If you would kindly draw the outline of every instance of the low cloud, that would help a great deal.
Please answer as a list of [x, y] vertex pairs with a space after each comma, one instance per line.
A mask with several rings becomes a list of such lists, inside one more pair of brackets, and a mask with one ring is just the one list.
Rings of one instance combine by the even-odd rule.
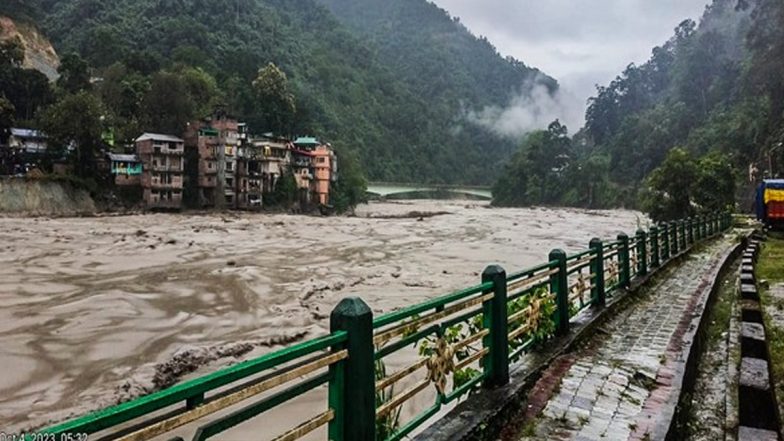
[[570, 129], [571, 134], [583, 127], [585, 103], [575, 95], [562, 88], [551, 94], [546, 86], [534, 80], [523, 85], [517, 95], [512, 97], [506, 106], [489, 106], [477, 111], [469, 111], [466, 116], [467, 120], [472, 123], [488, 129], [501, 136], [518, 139], [535, 130], [544, 129], [557, 118]]

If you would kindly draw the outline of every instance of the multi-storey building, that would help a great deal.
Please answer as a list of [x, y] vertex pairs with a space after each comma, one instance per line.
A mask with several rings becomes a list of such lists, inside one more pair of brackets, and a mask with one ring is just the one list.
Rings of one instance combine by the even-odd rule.
[[110, 164], [110, 168], [109, 172], [113, 178], [115, 185], [120, 186], [139, 186], [141, 183], [141, 177], [143, 170], [142, 164], [137, 155], [133, 154], [120, 154], [108, 153], [107, 158]]
[[263, 147], [250, 142], [244, 142], [239, 145], [237, 159], [237, 208], [248, 210], [256, 210], [261, 209], [262, 205], [263, 186], [262, 173], [262, 166], [264, 155]]
[[290, 168], [292, 145], [284, 138], [275, 137], [268, 133], [264, 137], [252, 140], [253, 145], [261, 148], [262, 152], [262, 161], [261, 165], [262, 179], [262, 189], [263, 193], [271, 193], [275, 188], [282, 175]]
[[146, 133], [136, 139], [136, 152], [142, 164], [141, 184], [143, 191], [143, 200], [148, 208], [169, 209], [180, 209], [182, 205], [184, 164], [184, 140], [173, 136], [160, 134]]
[[319, 144], [312, 152], [314, 156], [312, 160], [314, 170], [313, 191], [317, 200], [320, 205], [330, 205], [330, 193], [331, 183], [337, 179], [337, 158], [330, 144]]
[[[309, 193], [307, 199], [308, 204], [312, 201], [321, 205], [325, 206], [330, 204], [330, 192], [331, 184], [337, 177], [337, 158], [331, 145], [322, 143], [312, 137], [300, 137], [294, 141], [295, 151], [295, 157], [302, 166], [295, 164], [294, 169], [295, 177], [299, 176], [297, 180], [299, 188], [308, 188]], [[305, 170], [307, 164], [307, 173]]]
[[313, 154], [306, 150], [295, 148], [291, 152], [291, 158], [290, 167], [296, 183], [298, 194], [298, 200], [301, 209], [305, 209], [310, 205], [312, 200], [311, 195], [311, 184], [313, 179], [312, 168], [312, 160]]
[[216, 117], [190, 123], [185, 135], [186, 141], [190, 154], [189, 175], [194, 182], [189, 182], [189, 190], [195, 193], [198, 206], [202, 208], [237, 208], [237, 152], [240, 142], [239, 125], [236, 120], [222, 115]]

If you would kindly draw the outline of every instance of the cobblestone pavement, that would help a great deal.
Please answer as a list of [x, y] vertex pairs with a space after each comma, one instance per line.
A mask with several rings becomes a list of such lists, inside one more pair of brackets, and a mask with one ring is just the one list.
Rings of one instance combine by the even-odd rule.
[[[674, 382], [678, 363], [682, 363], [682, 350], [686, 331], [693, 327], [692, 321], [702, 310], [710, 284], [723, 257], [734, 243], [729, 234], [690, 254], [679, 267], [668, 270], [669, 274], [657, 278], [642, 297], [612, 319], [602, 327], [589, 345], [576, 353], [566, 355], [572, 364], [535, 420], [523, 429], [523, 440], [651, 440], [652, 423], [668, 398]], [[540, 381], [552, 381], [553, 376], [545, 373]], [[547, 385], [537, 384], [535, 388], [548, 389]]]

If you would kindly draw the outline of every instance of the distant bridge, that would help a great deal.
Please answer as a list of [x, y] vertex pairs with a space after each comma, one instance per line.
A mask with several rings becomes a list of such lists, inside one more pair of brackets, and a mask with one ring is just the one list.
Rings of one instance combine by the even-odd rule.
[[367, 194], [385, 197], [412, 193], [427, 192], [444, 192], [462, 195], [468, 195], [483, 199], [492, 199], [492, 193], [490, 187], [470, 186], [459, 186], [428, 184], [387, 183], [369, 183], [367, 187]]

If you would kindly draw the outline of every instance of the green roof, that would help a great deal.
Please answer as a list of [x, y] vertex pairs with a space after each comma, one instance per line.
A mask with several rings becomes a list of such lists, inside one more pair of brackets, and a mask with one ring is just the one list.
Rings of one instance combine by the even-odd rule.
[[294, 142], [295, 145], [319, 145], [319, 141], [314, 137], [298, 137]]

